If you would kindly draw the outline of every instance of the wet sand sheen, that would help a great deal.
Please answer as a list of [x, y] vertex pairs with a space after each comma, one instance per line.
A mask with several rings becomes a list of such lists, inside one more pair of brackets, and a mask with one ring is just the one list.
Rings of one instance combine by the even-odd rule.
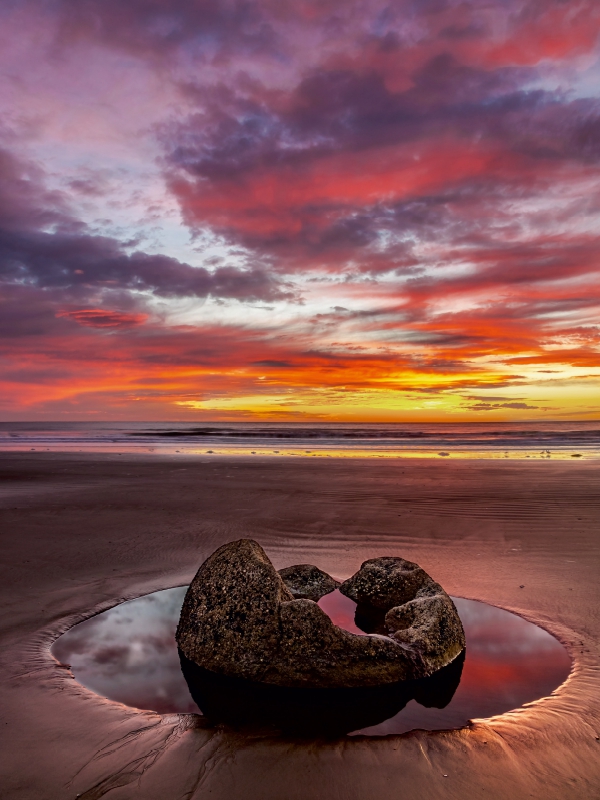
[[[3, 545], [1, 655], [3, 675], [2, 701], [5, 736], [0, 780], [7, 798], [128, 798], [260, 798], [265, 800], [482, 797], [590, 798], [600, 795], [600, 713], [598, 543], [600, 508], [597, 463], [384, 462], [221, 459], [218, 463], [195, 459], [42, 454], [3, 454], [0, 458]], [[575, 659], [574, 673], [558, 692], [526, 709], [449, 733], [413, 733], [408, 736], [312, 743], [262, 737], [246, 738], [208, 727], [197, 716], [161, 717], [105, 701], [77, 685], [66, 668], [58, 667], [47, 650], [54, 637], [87, 613], [107, 608], [117, 601], [189, 581], [202, 559], [223, 542], [249, 534], [267, 548], [276, 566], [313, 561], [332, 574], [351, 574], [365, 558], [390, 553], [419, 562], [452, 594], [478, 599], [516, 611], [559, 636]]]

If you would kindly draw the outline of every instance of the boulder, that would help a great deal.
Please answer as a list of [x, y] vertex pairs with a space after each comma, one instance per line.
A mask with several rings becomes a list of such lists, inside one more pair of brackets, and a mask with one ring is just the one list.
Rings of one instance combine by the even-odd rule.
[[203, 563], [189, 587], [184, 600], [176, 635], [178, 646], [190, 660], [212, 671], [253, 680], [261, 680], [273, 653], [278, 649], [280, 636], [280, 604], [294, 599], [261, 547], [253, 540], [240, 540], [220, 547]]
[[393, 607], [401, 605], [414, 598], [427, 580], [431, 581], [428, 575], [416, 564], [398, 557], [382, 557], [364, 561], [359, 571], [341, 585], [340, 591], [359, 605], [363, 605], [387, 611]]
[[388, 635], [357, 635], [338, 628], [311, 597], [317, 599], [338, 585], [331, 577], [311, 565], [301, 565], [277, 572], [260, 545], [251, 540], [240, 540], [223, 546], [210, 556], [199, 569], [186, 594], [177, 631], [177, 644], [185, 658], [206, 670], [231, 677], [288, 687], [336, 688], [386, 685], [402, 680], [423, 678], [451, 662], [465, 648], [462, 626], [452, 602], [438, 584], [417, 566], [399, 559], [383, 558], [365, 562], [358, 573], [340, 587], [348, 597], [359, 597], [359, 608], [372, 609], [383, 618]]
[[372, 630], [385, 629], [392, 640], [409, 649], [418, 664], [415, 669], [423, 675], [430, 675], [457, 657], [465, 648], [464, 630], [454, 603], [441, 586], [416, 564], [398, 557], [383, 557], [365, 561], [358, 572], [340, 586], [340, 591], [357, 603], [357, 619], [369, 620]]
[[449, 596], [442, 590], [434, 595], [419, 596], [403, 605], [392, 608], [385, 616], [385, 622], [391, 639], [409, 648], [421, 662], [420, 672], [429, 676], [461, 653], [465, 646], [464, 630], [454, 604]]
[[282, 578], [285, 584], [295, 599], [308, 599], [316, 602], [325, 595], [335, 590], [341, 584], [325, 572], [321, 570], [316, 566], [304, 564], [305, 565], [296, 565], [279, 570], [279, 574]]

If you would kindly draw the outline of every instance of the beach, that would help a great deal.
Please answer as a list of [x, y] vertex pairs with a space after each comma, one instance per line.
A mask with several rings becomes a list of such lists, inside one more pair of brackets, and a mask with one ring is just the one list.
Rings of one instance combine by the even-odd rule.
[[[1, 712], [3, 735], [0, 780], [3, 798], [161, 799], [210, 797], [219, 800], [335, 800], [465, 798], [600, 798], [600, 501], [598, 460], [362, 459], [117, 453], [0, 452], [0, 508], [2, 537]], [[567, 648], [574, 662], [570, 678], [550, 697], [458, 731], [413, 733], [380, 738], [346, 737], [330, 742], [265, 736], [245, 736], [210, 726], [200, 715], [160, 715], [110, 702], [83, 688], [49, 651], [53, 641], [73, 624], [129, 598], [188, 583], [204, 559], [219, 545], [245, 536], [258, 540], [278, 568], [311, 562], [339, 578], [351, 575], [366, 558], [393, 554], [421, 564], [451, 595], [483, 601], [515, 612], [553, 633]]]

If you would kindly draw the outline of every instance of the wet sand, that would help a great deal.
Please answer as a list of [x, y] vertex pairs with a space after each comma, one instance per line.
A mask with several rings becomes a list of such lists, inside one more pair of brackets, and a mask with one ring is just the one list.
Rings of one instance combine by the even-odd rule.
[[[438, 798], [600, 798], [600, 466], [599, 462], [411, 460], [391, 461], [1, 453], [0, 458], [0, 523], [2, 534], [0, 654], [2, 749], [0, 753], [0, 796], [9, 799], [109, 798], [251, 800], [434, 800]], [[238, 735], [210, 727], [197, 715], [163, 717], [104, 700], [77, 684], [67, 667], [58, 664], [48, 650], [57, 635], [79, 620], [125, 599], [188, 582], [203, 559], [223, 542], [250, 535], [263, 545], [277, 567], [310, 561], [340, 578], [352, 574], [365, 558], [392, 553], [419, 562], [451, 594], [484, 601], [514, 611], [552, 631], [567, 647], [575, 662], [571, 677], [555, 694], [518, 711], [475, 723], [461, 731], [318, 742]]]

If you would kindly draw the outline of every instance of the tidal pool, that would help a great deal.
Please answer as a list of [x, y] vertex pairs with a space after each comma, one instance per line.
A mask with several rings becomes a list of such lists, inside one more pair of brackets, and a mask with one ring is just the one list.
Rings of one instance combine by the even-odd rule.
[[[281, 729], [295, 731], [295, 725], [304, 734], [339, 734], [379, 736], [404, 733], [414, 729], [438, 730], [464, 727], [472, 718], [484, 718], [514, 709], [552, 693], [568, 676], [572, 664], [564, 647], [548, 632], [512, 613], [477, 601], [453, 598], [466, 631], [466, 655], [428, 679], [372, 689], [317, 690], [289, 690], [220, 677], [199, 669], [179, 655], [174, 636], [186, 587], [177, 587], [130, 600], [74, 626], [55, 642], [51, 652], [62, 663], [69, 664], [77, 681], [97, 694], [133, 707], [165, 713], [203, 713], [216, 721], [248, 726], [254, 718], [276, 724]], [[336, 591], [320, 599], [319, 604], [337, 625], [354, 633], [365, 633], [356, 625], [354, 603]]]

